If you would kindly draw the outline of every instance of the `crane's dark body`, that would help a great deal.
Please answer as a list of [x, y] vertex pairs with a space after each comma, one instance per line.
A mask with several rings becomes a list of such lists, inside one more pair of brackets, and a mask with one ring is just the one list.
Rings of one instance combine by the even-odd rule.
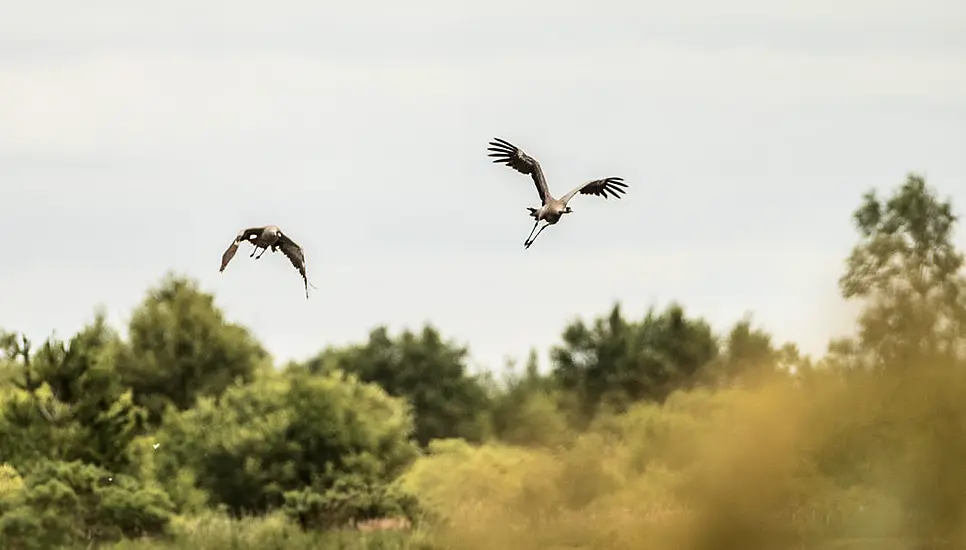
[[[308, 298], [308, 288], [310, 284], [307, 280], [304, 254], [302, 248], [282, 232], [277, 226], [271, 225], [260, 227], [255, 227], [241, 230], [223, 254], [219, 272], [223, 272], [235, 254], [241, 242], [246, 241], [252, 244], [254, 248], [249, 257], [260, 259], [263, 254], [270, 249], [274, 253], [280, 250], [298, 271], [303, 279], [305, 287], [306, 298]], [[261, 248], [261, 253], [255, 255]]]
[[[538, 161], [507, 141], [500, 138], [494, 138], [488, 145], [489, 156], [494, 158], [493, 162], [504, 164], [522, 174], [530, 175], [536, 187], [541, 203], [539, 208], [527, 207], [530, 217], [535, 218], [535, 223], [525, 243], [525, 248], [529, 248], [542, 231], [547, 227], [558, 223], [562, 216], [573, 212], [568, 203], [577, 193], [608, 198], [608, 193], [619, 200], [627, 185], [620, 176], [589, 181], [577, 187], [558, 199], [553, 197], [549, 191], [545, 177]], [[534, 235], [541, 220], [547, 223]]]

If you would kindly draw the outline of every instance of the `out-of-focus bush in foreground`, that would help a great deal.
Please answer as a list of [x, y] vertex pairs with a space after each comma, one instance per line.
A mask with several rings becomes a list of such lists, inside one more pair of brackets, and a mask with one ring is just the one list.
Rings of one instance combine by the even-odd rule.
[[810, 372], [807, 376], [774, 376], [742, 389], [676, 391], [663, 405], [639, 404], [624, 414], [599, 418], [590, 429], [555, 447], [522, 448], [493, 444], [476, 447], [453, 441], [434, 443], [430, 455], [419, 460], [402, 480], [436, 519], [433, 528], [440, 547], [458, 549], [518, 548], [673, 549], [820, 548], [826, 543], [862, 543], [876, 549], [891, 544], [948, 544], [950, 548], [966, 546], [966, 387], [966, 373], [925, 368], [913, 373]]

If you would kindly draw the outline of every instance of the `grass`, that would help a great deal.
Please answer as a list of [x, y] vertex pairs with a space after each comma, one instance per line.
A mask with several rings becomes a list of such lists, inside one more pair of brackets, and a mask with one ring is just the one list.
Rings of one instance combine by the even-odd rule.
[[[281, 517], [258, 518], [235, 520], [214, 516], [179, 520], [171, 537], [165, 540], [128, 540], [100, 548], [112, 550], [438, 550], [452, 547], [432, 544], [427, 533], [404, 531], [365, 531], [350, 529], [324, 533], [305, 533]], [[953, 546], [946, 543], [897, 538], [869, 537], [848, 537], [811, 545], [794, 545], [786, 550], [951, 550]], [[595, 548], [588, 546], [573, 546], [566, 541], [567, 533], [562, 533], [562, 540], [543, 539], [541, 546], [528, 546], [524, 548], [570, 549]], [[677, 550], [677, 546], [667, 546], [667, 550]], [[497, 546], [489, 547], [498, 550]]]
[[304, 532], [281, 515], [235, 520], [214, 514], [191, 518], [177, 518], [172, 527], [171, 536], [165, 539], [153, 539], [127, 540], [101, 547], [105, 550], [362, 550], [431, 550], [420, 533], [411, 531], [383, 530], [368, 531], [353, 529], [324, 532]]

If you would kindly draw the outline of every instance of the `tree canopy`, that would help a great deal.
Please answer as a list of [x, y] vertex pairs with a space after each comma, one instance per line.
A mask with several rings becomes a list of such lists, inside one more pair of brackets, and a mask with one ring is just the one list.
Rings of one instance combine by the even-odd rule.
[[258, 369], [267, 366], [268, 355], [245, 328], [225, 321], [222, 311], [214, 305], [212, 295], [201, 292], [193, 281], [168, 274], [157, 287], [149, 290], [146, 298], [133, 312], [129, 326], [129, 342], [119, 362], [118, 371], [125, 384], [133, 390], [136, 401], [148, 409], [155, 424], [169, 403], [182, 411], [192, 407], [199, 396], [218, 396], [237, 380], [250, 381]]
[[305, 365], [309, 372], [329, 372], [339, 370], [356, 375], [360, 380], [377, 384], [391, 395], [406, 399], [411, 405], [415, 414], [415, 439], [423, 446], [433, 439], [457, 437], [478, 441], [484, 436], [486, 425], [483, 416], [488, 404], [488, 397], [482, 380], [468, 374], [466, 363], [468, 349], [444, 341], [434, 327], [426, 325], [419, 334], [405, 329], [396, 339], [391, 337], [386, 327], [378, 327], [370, 332], [367, 343], [340, 349], [328, 349]]
[[860, 320], [857, 348], [840, 343], [837, 348], [859, 351], [876, 364], [909, 365], [939, 362], [949, 364], [966, 359], [966, 276], [962, 271], [964, 257], [952, 241], [953, 231], [958, 219], [949, 200], [942, 201], [920, 176], [912, 174], [887, 199], [881, 201], [873, 190], [865, 194], [861, 205], [852, 215], [861, 239], [847, 260], [847, 272], [839, 279], [844, 298], [865, 299], [866, 308]]

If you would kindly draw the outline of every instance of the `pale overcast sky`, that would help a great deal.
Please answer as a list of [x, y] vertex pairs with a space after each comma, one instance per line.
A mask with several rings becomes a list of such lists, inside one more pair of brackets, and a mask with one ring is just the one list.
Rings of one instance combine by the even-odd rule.
[[[394, 331], [431, 321], [448, 337], [469, 345], [475, 364], [500, 368], [506, 355], [523, 359], [532, 345], [544, 356], [570, 319], [605, 314], [617, 299], [631, 318], [676, 299], [723, 330], [748, 312], [779, 337], [814, 352], [851, 327], [851, 310], [838, 297], [836, 282], [855, 236], [849, 217], [866, 189], [899, 186], [909, 171], [919, 171], [966, 216], [966, 4], [962, 0], [652, 1], [382, 1], [160, 2], [37, 0], [0, 6], [0, 226], [8, 248], [0, 266], [0, 326], [39, 338], [73, 335], [103, 304], [117, 327], [169, 269], [196, 278], [232, 320], [248, 326], [280, 362], [309, 357], [326, 346], [362, 341], [372, 327], [385, 322]], [[572, 215], [545, 231], [528, 251], [522, 245], [532, 225], [525, 208], [539, 203], [530, 178], [489, 161], [485, 144], [495, 135], [509, 140], [540, 160], [557, 195], [588, 179], [622, 175], [631, 187], [621, 201], [577, 196]], [[252, 261], [246, 245], [223, 275], [218, 273], [220, 255], [240, 228], [275, 223], [305, 248], [310, 279], [318, 288], [307, 301], [297, 274], [280, 253]], [[966, 229], [960, 226], [956, 240], [966, 247]]]

